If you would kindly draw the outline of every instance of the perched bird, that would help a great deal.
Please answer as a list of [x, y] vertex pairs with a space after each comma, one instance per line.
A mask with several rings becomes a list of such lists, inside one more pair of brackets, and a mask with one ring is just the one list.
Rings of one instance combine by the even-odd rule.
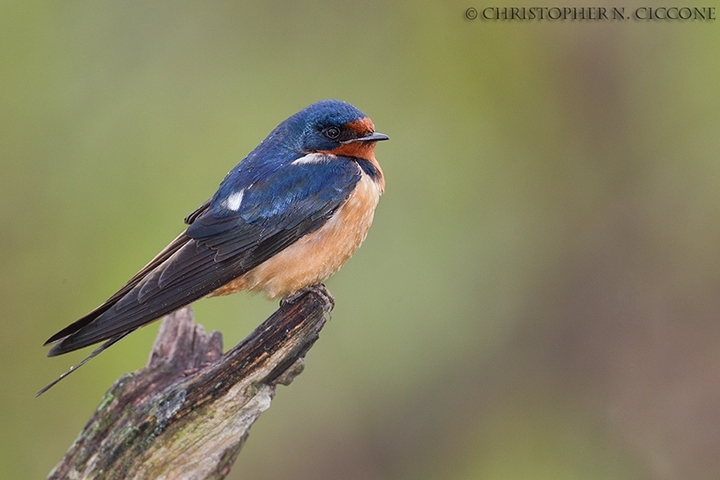
[[[225, 177], [214, 196], [185, 218], [187, 228], [119, 290], [97, 308], [49, 338], [45, 345], [55, 343], [47, 356], [61, 355], [102, 341], [107, 341], [75, 368], [138, 328], [203, 297], [231, 294], [243, 290], [261, 292], [271, 299], [291, 295], [322, 282], [339, 270], [365, 239], [384, 185], [383, 173], [374, 155], [375, 143], [389, 138], [375, 131], [372, 121], [352, 105], [336, 100], [326, 100], [312, 104], [281, 123]], [[41, 394], [74, 369], [67, 373], [37, 394]]]

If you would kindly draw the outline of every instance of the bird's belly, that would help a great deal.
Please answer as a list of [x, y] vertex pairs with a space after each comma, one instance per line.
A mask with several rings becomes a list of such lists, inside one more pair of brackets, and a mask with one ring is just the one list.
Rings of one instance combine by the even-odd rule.
[[212, 293], [211, 296], [228, 294], [243, 290], [262, 292], [271, 299], [289, 294], [308, 286], [322, 282], [338, 271], [353, 254], [364, 240], [370, 227], [382, 187], [364, 173], [356, 188], [345, 203], [337, 211], [321, 228], [303, 237], [296, 242], [248, 272]]

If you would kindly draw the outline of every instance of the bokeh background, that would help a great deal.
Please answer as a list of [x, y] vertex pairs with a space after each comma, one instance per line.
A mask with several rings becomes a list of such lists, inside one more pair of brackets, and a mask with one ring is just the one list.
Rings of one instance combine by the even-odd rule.
[[[280, 387], [272, 406], [255, 425], [230, 479], [720, 479], [720, 87], [720, 25], [717, 21], [491, 22], [465, 19], [465, 8], [504, 5], [453, 1], [148, 2], [4, 0], [0, 6], [0, 479], [42, 478], [63, 455], [115, 378], [144, 365], [158, 324], [133, 334], [37, 400], [33, 393], [88, 352], [47, 360], [43, 340], [108, 297], [183, 228], [182, 218], [209, 197], [227, 172], [282, 119], [320, 98], [341, 98], [363, 109], [391, 139], [376, 148], [388, 181], [369, 238], [354, 258], [327, 284], [338, 302], [332, 319], [307, 357], [307, 369], [290, 387]], [[222, 330], [226, 347], [237, 343], [277, 306], [261, 298], [243, 294], [196, 303], [197, 318], [209, 329]], [[604, 4], [631, 10], [645, 3]]]

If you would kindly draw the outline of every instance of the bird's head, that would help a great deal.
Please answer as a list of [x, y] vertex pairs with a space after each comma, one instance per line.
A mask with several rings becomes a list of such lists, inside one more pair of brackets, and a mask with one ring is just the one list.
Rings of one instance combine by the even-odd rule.
[[324, 100], [311, 105], [287, 119], [283, 124], [287, 129], [286, 133], [294, 139], [294, 147], [301, 153], [325, 153], [369, 159], [373, 158], [373, 150], [376, 142], [389, 139], [387, 135], [376, 132], [372, 121], [359, 110], [348, 103], [336, 100]]

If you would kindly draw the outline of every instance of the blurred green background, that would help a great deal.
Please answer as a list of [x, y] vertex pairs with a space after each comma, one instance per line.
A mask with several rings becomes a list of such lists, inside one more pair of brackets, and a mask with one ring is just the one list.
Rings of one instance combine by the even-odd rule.
[[[42, 478], [60, 460], [114, 379], [145, 364], [157, 323], [127, 338], [37, 400], [32, 395], [87, 352], [47, 360], [42, 341], [103, 301], [183, 229], [182, 218], [210, 196], [225, 174], [281, 120], [318, 99], [339, 98], [359, 106], [391, 140], [376, 148], [388, 182], [367, 242], [328, 286], [338, 302], [332, 320], [308, 355], [306, 371], [289, 387], [280, 387], [271, 408], [256, 423], [230, 479], [720, 479], [720, 243], [720, 24], [713, 22], [489, 22], [466, 20], [465, 8], [501, 5], [464, 2], [187, 2], [93, 1], [42, 2], [0, 1], [0, 479]], [[222, 330], [227, 347], [236, 344], [277, 306], [261, 298], [243, 294], [197, 302], [196, 315], [206, 328]]]

